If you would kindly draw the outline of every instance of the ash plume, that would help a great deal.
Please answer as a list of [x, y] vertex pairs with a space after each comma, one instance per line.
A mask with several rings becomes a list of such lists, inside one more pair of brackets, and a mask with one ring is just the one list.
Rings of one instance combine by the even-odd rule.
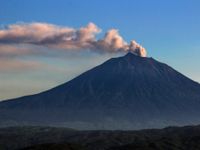
[[50, 24], [46, 23], [39, 23], [27, 23], [13, 24], [9, 25], [5, 28], [0, 29], [0, 44], [28, 44], [46, 46], [50, 48], [56, 48], [63, 49], [68, 51], [77, 50], [89, 50], [99, 52], [109, 53], [124, 52], [131, 52], [136, 55], [143, 57], [146, 57], [147, 52], [143, 47], [133, 40], [128, 44], [119, 33], [117, 29], [111, 29], [107, 31], [103, 38], [97, 39], [96, 35], [100, 33], [101, 29], [96, 25], [94, 23], [90, 23], [86, 26], [78, 29]]

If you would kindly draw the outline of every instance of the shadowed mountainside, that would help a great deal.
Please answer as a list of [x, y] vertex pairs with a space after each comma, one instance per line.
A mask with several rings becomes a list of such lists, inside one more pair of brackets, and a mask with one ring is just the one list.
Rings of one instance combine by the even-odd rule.
[[131, 129], [154, 128], [158, 128], [173, 125], [186, 125], [200, 123], [200, 84], [191, 80], [167, 65], [159, 62], [152, 58], [140, 57], [130, 53], [129, 53], [124, 56], [117, 58], [113, 58], [98, 66], [86, 72], [66, 83], [47, 91], [35, 95], [23, 97], [6, 101], [0, 103], [0, 126], [27, 125], [39, 125], [62, 126], [80, 129]]

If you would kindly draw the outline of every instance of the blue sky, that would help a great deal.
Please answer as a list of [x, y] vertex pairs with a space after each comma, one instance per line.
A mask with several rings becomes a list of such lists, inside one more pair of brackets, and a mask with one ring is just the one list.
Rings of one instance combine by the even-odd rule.
[[[39, 22], [57, 25], [67, 27], [79, 28], [85, 26], [90, 22], [94, 23], [103, 31], [97, 37], [103, 37], [106, 31], [113, 28], [118, 29], [121, 36], [127, 41], [135, 40], [146, 48], [149, 57], [153, 57], [160, 61], [164, 62], [196, 81], [200, 82], [200, 58], [199, 60], [200, 52], [200, 1], [196, 0], [129, 0], [79, 0], [29, 0], [1, 0], [0, 11], [0, 26], [3, 30], [7, 25], [20, 23], [30, 23]], [[14, 70], [9, 67], [8, 58], [2, 70], [0, 67], [0, 99], [5, 99], [39, 92], [57, 85], [66, 81], [74, 77], [80, 73], [101, 63], [111, 57], [116, 56], [115, 54], [102, 54], [90, 52], [65, 52], [59, 51], [49, 52], [50, 56], [46, 57], [38, 55], [29, 57], [24, 56], [16, 59], [22, 61], [29, 61], [34, 62], [36, 67], [38, 62], [50, 67], [46, 67], [33, 69], [27, 69], [28, 64], [25, 70], [21, 69]], [[43, 49], [34, 46], [31, 49]], [[4, 56], [1, 56], [0, 61], [5, 60]], [[54, 54], [56, 53], [62, 53], [62, 55]]]

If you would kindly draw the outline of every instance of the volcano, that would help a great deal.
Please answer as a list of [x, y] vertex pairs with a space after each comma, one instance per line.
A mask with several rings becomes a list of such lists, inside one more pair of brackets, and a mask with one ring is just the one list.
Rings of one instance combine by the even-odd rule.
[[100, 65], [82, 74], [68, 82], [47, 91], [37, 94], [0, 102], [0, 126], [27, 125], [37, 125], [60, 126], [81, 129], [121, 129], [125, 130], [151, 128], [158, 128], [175, 125], [187, 125], [200, 123], [200, 84], [191, 80], [167, 65], [152, 58], [137, 56], [131, 53], [127, 53], [124, 57], [112, 58]]

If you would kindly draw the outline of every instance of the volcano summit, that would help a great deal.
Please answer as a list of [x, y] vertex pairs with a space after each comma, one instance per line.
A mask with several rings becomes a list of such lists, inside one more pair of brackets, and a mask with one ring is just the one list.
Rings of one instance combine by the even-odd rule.
[[127, 53], [125, 56], [111, 59], [96, 67], [82, 74], [68, 82], [47, 91], [35, 95], [27, 96], [10, 100], [4, 101], [0, 103], [0, 126], [23, 125], [40, 125], [63, 126], [81, 129], [125, 129], [158, 128], [173, 125], [186, 125], [200, 123], [200, 84], [191, 80], [167, 65], [159, 62], [152, 58], [137, 56], [131, 53]]

